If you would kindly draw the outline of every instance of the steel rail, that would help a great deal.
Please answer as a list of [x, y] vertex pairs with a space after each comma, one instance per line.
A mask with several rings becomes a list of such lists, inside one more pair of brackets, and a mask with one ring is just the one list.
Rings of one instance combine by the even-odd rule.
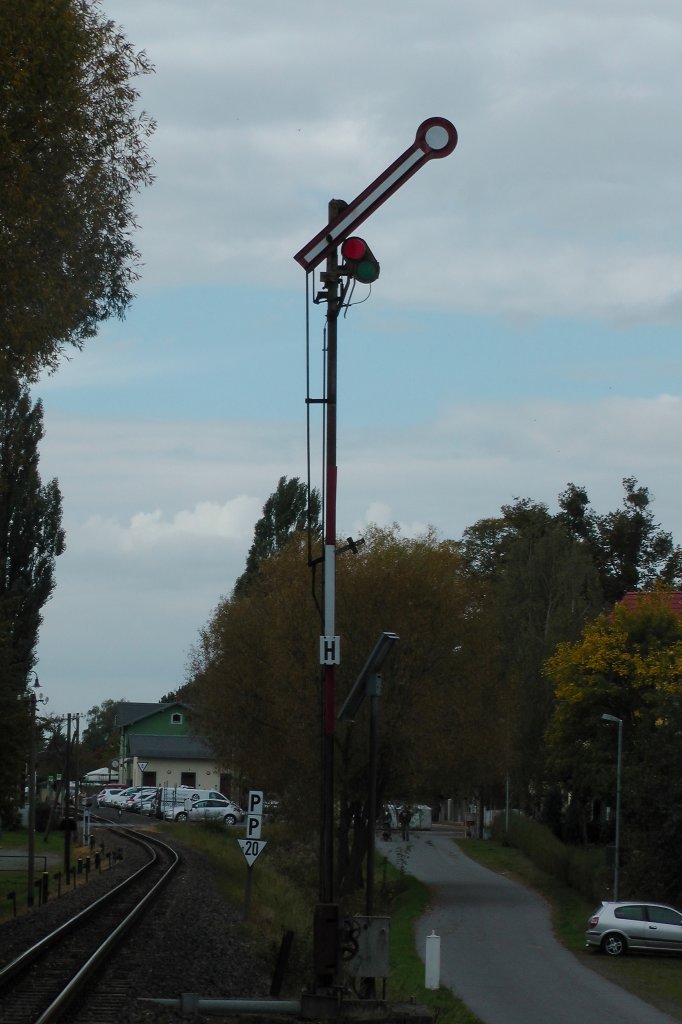
[[71, 934], [103, 908], [111, 903], [130, 887], [143, 879], [144, 875], [159, 864], [159, 854], [154, 847], [161, 848], [171, 861], [161, 875], [128, 913], [115, 926], [105, 940], [96, 947], [82, 964], [57, 995], [34, 1021], [34, 1024], [48, 1024], [59, 1019], [79, 994], [114, 948], [133, 926], [141, 915], [147, 911], [165, 884], [170, 880], [180, 861], [178, 853], [161, 840], [147, 836], [141, 837], [134, 830], [119, 826], [108, 825], [112, 831], [118, 832], [147, 849], [151, 858], [118, 885], [86, 907], [22, 953], [0, 970], [0, 991], [7, 995], [11, 993], [8, 983], [30, 969], [51, 949], [67, 935]]

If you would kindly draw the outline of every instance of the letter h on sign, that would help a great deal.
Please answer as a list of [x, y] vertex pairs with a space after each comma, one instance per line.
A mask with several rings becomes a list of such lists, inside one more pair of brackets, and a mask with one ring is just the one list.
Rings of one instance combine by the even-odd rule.
[[320, 665], [336, 665], [340, 664], [340, 636], [320, 636]]

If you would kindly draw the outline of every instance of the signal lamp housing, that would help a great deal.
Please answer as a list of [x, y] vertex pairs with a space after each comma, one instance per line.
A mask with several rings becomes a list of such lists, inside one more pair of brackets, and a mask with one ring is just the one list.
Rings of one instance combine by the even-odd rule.
[[341, 252], [344, 262], [342, 270], [361, 284], [371, 284], [378, 279], [380, 272], [380, 266], [364, 239], [357, 236], [351, 236], [342, 242]]

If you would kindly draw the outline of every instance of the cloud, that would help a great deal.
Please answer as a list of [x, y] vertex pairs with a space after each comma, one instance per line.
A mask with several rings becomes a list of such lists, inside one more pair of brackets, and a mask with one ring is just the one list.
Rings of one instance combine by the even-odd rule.
[[609, 398], [591, 401], [545, 401], [458, 404], [443, 410], [439, 416], [414, 428], [353, 437], [339, 481], [339, 497], [345, 508], [351, 500], [362, 500], [368, 522], [374, 510], [380, 525], [394, 519], [402, 523], [429, 523], [443, 535], [456, 540], [476, 520], [497, 514], [502, 506], [521, 496], [544, 502], [556, 511], [558, 496], [569, 482], [586, 486], [594, 508], [601, 513], [619, 507], [622, 497], [621, 479], [634, 474], [655, 498], [654, 515], [677, 537], [682, 536], [682, 516], [679, 499], [680, 457], [677, 439], [682, 428], [682, 398], [664, 394], [652, 399]]
[[383, 528], [397, 527], [401, 536], [410, 538], [423, 535], [429, 529], [429, 524], [421, 521], [404, 522], [396, 519], [389, 504], [381, 501], [375, 501], [370, 504], [362, 517], [354, 522], [351, 534], [354, 540], [362, 538], [369, 526], [376, 526]]
[[216, 539], [243, 542], [253, 535], [253, 528], [261, 507], [259, 500], [242, 494], [222, 505], [208, 501], [199, 502], [190, 510], [182, 510], [167, 517], [161, 509], [133, 514], [126, 525], [119, 524], [115, 519], [96, 516], [88, 518], [80, 532], [80, 543], [93, 547], [106, 547], [124, 553], [135, 553], [141, 548], [157, 547], [167, 548], [177, 542], [185, 543], [194, 539]]

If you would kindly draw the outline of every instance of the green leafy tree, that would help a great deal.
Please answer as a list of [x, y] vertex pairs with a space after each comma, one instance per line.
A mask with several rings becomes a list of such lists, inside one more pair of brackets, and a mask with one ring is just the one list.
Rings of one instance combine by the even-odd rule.
[[614, 802], [616, 737], [600, 718], [605, 712], [623, 720], [622, 838], [624, 891], [636, 892], [643, 888], [654, 897], [678, 900], [682, 892], [682, 876], [679, 866], [679, 847], [682, 836], [682, 622], [667, 591], [642, 594], [633, 607], [620, 604], [610, 616], [602, 616], [586, 626], [579, 640], [559, 646], [546, 665], [546, 672], [556, 691], [556, 707], [548, 732], [551, 765], [570, 800], [571, 819], [578, 822], [583, 840], [596, 837], [592, 823], [597, 805]]
[[606, 605], [610, 606], [621, 599], [626, 592], [652, 588], [656, 583], [673, 587], [682, 585], [682, 549], [675, 545], [671, 534], [665, 531], [655, 522], [651, 506], [652, 498], [647, 488], [639, 485], [635, 477], [623, 478], [624, 494], [622, 508], [600, 516], [591, 509], [586, 489], [570, 484], [558, 499], [562, 511], [559, 517], [574, 537], [584, 543], [598, 571]]
[[[320, 712], [319, 618], [311, 598], [310, 575], [303, 538], [296, 534], [284, 549], [263, 562], [246, 598], [223, 600], [199, 639], [192, 668], [198, 725], [225, 766], [238, 765], [248, 779], [258, 779], [264, 788], [279, 795], [290, 816], [298, 814], [301, 828], [316, 829], [319, 783]], [[429, 534], [416, 539], [402, 539], [395, 530], [372, 529], [367, 532], [365, 547], [337, 559], [337, 622], [342, 641], [342, 662], [337, 672], [337, 703], [341, 705], [381, 632], [394, 630], [401, 637], [385, 668], [380, 714], [379, 795], [422, 801], [446, 787], [458, 755], [454, 729], [465, 687], [456, 687], [455, 658], [463, 598], [456, 545]], [[367, 842], [367, 701], [353, 723], [338, 724], [336, 753], [339, 818], [337, 864], [339, 888], [357, 885]]]
[[[542, 813], [549, 782], [544, 736], [554, 708], [554, 693], [542, 669], [558, 643], [576, 640], [584, 624], [622, 597], [625, 592], [658, 583], [675, 586], [681, 581], [682, 552], [654, 520], [649, 492], [630, 476], [623, 481], [625, 495], [622, 508], [601, 516], [592, 510], [586, 490], [571, 483], [559, 497], [559, 512], [553, 516], [544, 504], [521, 498], [502, 508], [500, 517], [483, 519], [465, 531], [461, 549], [472, 580], [480, 588], [478, 615], [488, 619], [490, 640], [497, 645], [496, 686], [506, 693], [507, 760], [518, 803], [538, 816]], [[485, 644], [473, 655], [464, 651], [470, 661], [491, 664], [490, 649]]]
[[118, 749], [119, 731], [116, 724], [116, 711], [120, 701], [108, 699], [98, 706], [94, 706], [87, 712], [87, 725], [83, 731], [81, 742], [81, 751], [82, 771], [86, 772], [103, 767], [109, 767], [113, 758], [117, 757]]
[[277, 487], [264, 504], [261, 517], [255, 525], [253, 541], [247, 556], [245, 572], [236, 581], [233, 593], [236, 597], [245, 595], [250, 585], [260, 572], [263, 562], [284, 548], [293, 534], [308, 530], [311, 538], [320, 536], [320, 525], [321, 505], [319, 493], [315, 488], [308, 493], [306, 485], [297, 477], [290, 479], [283, 476], [279, 479]]
[[553, 691], [543, 674], [543, 664], [558, 642], [577, 637], [585, 621], [601, 609], [601, 594], [597, 574], [586, 546], [570, 535], [562, 520], [550, 514], [546, 505], [519, 498], [513, 505], [503, 507], [500, 518], [483, 520], [465, 531], [461, 550], [470, 576], [480, 595], [475, 618], [487, 622], [488, 630], [474, 635], [474, 647], [463, 649], [473, 680], [478, 662], [492, 667], [486, 686], [500, 689], [505, 727], [505, 768], [514, 784], [517, 803], [540, 815], [545, 794], [545, 759], [544, 736], [553, 708]]
[[185, 702], [188, 698], [187, 686], [185, 684], [165, 694], [159, 699], [159, 703], [168, 703]]
[[16, 699], [21, 695], [25, 682], [12, 650], [9, 623], [0, 620], [0, 719], [3, 731], [2, 752], [0, 759], [0, 826], [7, 826], [14, 822], [16, 806], [23, 788], [24, 768], [30, 744], [31, 708], [27, 693], [25, 701]]
[[65, 548], [64, 532], [61, 525], [61, 495], [56, 478], [43, 486], [39, 473], [39, 443], [43, 435], [42, 408], [40, 401], [32, 404], [28, 390], [11, 378], [0, 392], [0, 667], [0, 705], [3, 710], [3, 790], [6, 796], [16, 792], [26, 754], [30, 714], [30, 700], [16, 700], [25, 696], [30, 671], [34, 664], [43, 607], [52, 594], [55, 584], [55, 561]]
[[136, 192], [152, 180], [147, 140], [154, 128], [152, 120], [136, 111], [138, 96], [133, 79], [152, 70], [144, 54], [136, 53], [113, 23], [102, 16], [98, 0], [5, 0], [0, 7], [0, 196], [0, 382], [11, 373], [32, 381], [46, 368], [54, 370], [67, 347], [81, 348], [86, 339], [95, 335], [98, 323], [112, 315], [122, 316], [132, 297], [131, 288], [138, 276], [139, 256], [131, 239], [136, 225], [132, 202]]
[[32, 403], [27, 388], [11, 379], [0, 394], [0, 616], [8, 625], [7, 637], [20, 675], [25, 680], [28, 672], [33, 666], [40, 624], [42, 620], [41, 609], [50, 597], [55, 585], [55, 560], [65, 550], [65, 536], [62, 527], [61, 493], [56, 478], [43, 486], [39, 473], [39, 443], [44, 435], [42, 402]]

